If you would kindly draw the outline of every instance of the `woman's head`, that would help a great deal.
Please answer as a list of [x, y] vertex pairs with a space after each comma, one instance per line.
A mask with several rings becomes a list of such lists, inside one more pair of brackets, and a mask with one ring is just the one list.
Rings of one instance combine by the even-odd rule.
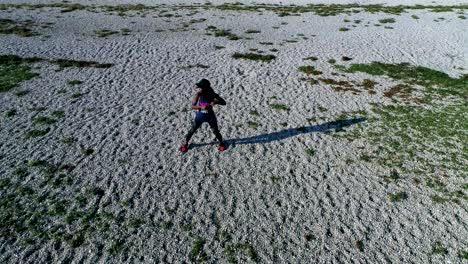
[[208, 94], [214, 92], [209, 81], [206, 79], [201, 79], [200, 81], [196, 83], [197, 88], [197, 92], [199, 93]]

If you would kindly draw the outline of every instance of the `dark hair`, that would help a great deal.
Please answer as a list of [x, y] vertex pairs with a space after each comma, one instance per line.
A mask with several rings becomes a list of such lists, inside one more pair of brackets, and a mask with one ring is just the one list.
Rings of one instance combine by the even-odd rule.
[[203, 79], [196, 83], [196, 86], [202, 89], [201, 95], [210, 95], [215, 94], [215, 93], [211, 86], [210, 82], [206, 79]]

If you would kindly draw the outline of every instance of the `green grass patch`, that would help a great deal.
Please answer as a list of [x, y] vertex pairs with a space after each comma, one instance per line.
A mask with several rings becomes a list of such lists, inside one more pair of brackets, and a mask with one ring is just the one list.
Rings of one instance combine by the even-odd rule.
[[15, 109], [10, 109], [5, 113], [6, 117], [12, 117], [16, 115], [17, 114], [17, 110]]
[[65, 137], [61, 139], [61, 141], [64, 145], [65, 144], [69, 145], [75, 142], [75, 139], [72, 137]]
[[73, 86], [78, 85], [84, 83], [82, 81], [78, 80], [72, 80], [68, 81], [68, 84]]
[[31, 67], [26, 64], [36, 62], [41, 59], [35, 58], [23, 58], [13, 55], [0, 55], [0, 92], [5, 92], [15, 87], [20, 83], [24, 81], [29, 80], [39, 75], [31, 71]]
[[273, 55], [264, 55], [253, 53], [235, 53], [231, 56], [235, 59], [245, 59], [252, 60], [256, 61], [269, 62], [275, 59], [277, 57]]
[[28, 90], [16, 90], [14, 94], [19, 97], [22, 97], [30, 93], [30, 91]]
[[307, 155], [311, 156], [311, 157], [315, 155], [316, 151], [314, 149], [310, 148], [308, 149], [305, 150], [305, 151]]
[[244, 32], [247, 34], [252, 34], [261, 33], [261, 31], [257, 30], [253, 30], [251, 29]]
[[69, 97], [73, 99], [77, 99], [83, 96], [83, 94], [78, 92], [73, 94]]
[[103, 38], [113, 35], [120, 33], [117, 31], [115, 31], [107, 29], [98, 29], [100, 30], [95, 30], [94, 33], [99, 37]]
[[289, 107], [285, 106], [287, 105], [275, 103], [270, 103], [272, 104], [269, 104], [272, 109], [280, 111], [288, 111], [290, 110]]
[[204, 246], [206, 242], [206, 240], [200, 237], [197, 237], [192, 246], [192, 248], [190, 252], [189, 259], [193, 262], [204, 262], [208, 260], [208, 257], [206, 253], [203, 249]]
[[50, 130], [50, 128], [45, 128], [47, 129], [41, 130], [36, 129], [28, 131], [25, 135], [25, 138], [28, 139], [34, 138], [41, 137], [45, 136]]
[[81, 152], [83, 155], [88, 156], [94, 154], [95, 150], [94, 152], [94, 149], [82, 149]]
[[65, 117], [65, 112], [62, 110], [55, 110], [57, 111], [53, 111], [52, 114], [54, 117], [59, 118], [61, 119]]
[[309, 65], [305, 66], [300, 66], [298, 69], [299, 71], [307, 74], [318, 75], [322, 74], [322, 72], [317, 70], [316, 70], [314, 66], [310, 66]]
[[35, 24], [31, 21], [33, 20], [20, 21], [16, 21], [9, 19], [0, 19], [0, 34], [6, 34], [4, 35], [13, 34], [22, 37], [30, 37], [34, 36], [39, 35], [39, 34], [31, 29], [34, 25]]
[[392, 202], [399, 202], [404, 200], [408, 198], [408, 194], [407, 196], [406, 192], [399, 192], [397, 193], [389, 194], [389, 200]]
[[109, 68], [113, 66], [113, 64], [106, 63], [102, 64], [94, 61], [83, 61], [79, 60], [63, 59], [57, 59], [55, 60], [50, 60], [49, 62], [57, 65], [61, 68], [60, 69], [72, 67], [85, 68], [85, 67], [100, 68]]
[[34, 118], [32, 120], [34, 124], [43, 124], [48, 125], [53, 124], [57, 122], [58, 121], [49, 117], [42, 116], [38, 116]]
[[378, 20], [379, 22], [379, 23], [383, 24], [390, 23], [394, 23], [396, 22], [394, 18], [387, 18]]
[[257, 129], [260, 125], [259, 123], [252, 121], [247, 121], [247, 125], [252, 128]]
[[426, 87], [428, 93], [437, 94], [444, 96], [458, 96], [466, 99], [468, 96], [468, 76], [462, 76], [459, 78], [451, 78], [448, 74], [428, 68], [420, 66], [414, 66], [407, 63], [393, 64], [389, 64], [377, 62], [374, 62], [369, 64], [352, 64], [346, 71], [351, 73], [356, 72], [364, 72], [373, 75], [384, 75], [397, 80], [401, 80], [413, 84], [420, 85]]
[[355, 240], [355, 247], [361, 252], [365, 251], [364, 250], [364, 245], [362, 241], [360, 240]]
[[448, 253], [448, 251], [446, 247], [445, 248], [441, 242], [436, 242], [432, 244], [431, 254], [434, 255], [447, 255]]
[[468, 250], [460, 250], [458, 254], [459, 258], [463, 259], [468, 260]]

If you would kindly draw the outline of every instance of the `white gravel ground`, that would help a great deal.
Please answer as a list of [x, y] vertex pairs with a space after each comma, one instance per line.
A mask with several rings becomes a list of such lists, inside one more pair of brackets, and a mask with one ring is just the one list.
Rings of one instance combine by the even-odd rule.
[[[153, 232], [145, 225], [126, 238], [133, 243], [125, 256], [115, 256], [106, 252], [99, 254], [89, 245], [74, 249], [66, 245], [44, 244], [30, 251], [17, 244], [1, 244], [0, 259], [4, 263], [43, 262], [104, 263], [111, 262], [188, 263], [194, 239], [181, 229], [182, 223], [192, 223], [193, 233], [207, 240], [203, 248], [208, 256], [208, 263], [227, 263], [225, 246], [214, 238], [217, 230], [228, 230], [234, 243], [250, 243], [262, 263], [463, 263], [457, 252], [468, 247], [467, 204], [435, 204], [429, 199], [431, 192], [423, 186], [412, 184], [410, 177], [391, 183], [382, 180], [389, 175], [388, 169], [377, 164], [360, 160], [358, 156], [373, 148], [361, 140], [349, 142], [324, 133], [340, 113], [370, 109], [372, 103], [390, 104], [391, 100], [381, 95], [392, 83], [388, 79], [373, 77], [380, 84], [375, 95], [336, 92], [323, 84], [311, 85], [299, 79], [306, 76], [297, 70], [298, 66], [310, 64], [322, 71], [324, 77], [341, 78], [326, 60], [333, 58], [343, 65], [376, 61], [391, 63], [407, 62], [439, 70], [455, 76], [465, 73], [468, 66], [468, 24], [454, 12], [434, 13], [422, 9], [399, 15], [361, 13], [323, 17], [308, 13], [297, 16], [279, 17], [271, 13], [201, 10], [193, 16], [186, 16], [191, 10], [170, 11], [183, 16], [170, 18], [154, 17], [156, 11], [143, 17], [122, 17], [85, 11], [62, 13], [57, 9], [50, 9], [0, 11], [1, 18], [55, 23], [48, 29], [39, 29], [40, 36], [26, 38], [10, 35], [0, 35], [0, 54], [14, 54], [24, 57], [63, 58], [115, 64], [110, 69], [72, 68], [56, 71], [57, 66], [46, 63], [35, 64], [40, 77], [21, 83], [21, 88], [32, 91], [22, 98], [10, 93], [0, 93], [0, 176], [4, 177], [25, 160], [46, 159], [53, 162], [74, 164], [73, 177], [77, 186], [99, 186], [106, 191], [99, 209], [130, 217], [157, 218], [173, 222], [170, 230]], [[192, 139], [196, 146], [183, 156], [178, 150], [194, 114], [188, 110], [195, 82], [202, 78], [208, 78], [217, 92], [229, 103], [216, 109], [222, 134], [230, 144], [227, 151], [220, 153], [212, 143], [213, 135], [205, 124]], [[24, 133], [34, 127], [30, 119], [39, 114], [29, 109], [40, 106], [64, 110], [67, 117], [53, 125], [45, 137], [25, 141]], [[234, 52], [248, 52], [250, 48], [257, 48], [278, 57], [270, 63], [232, 59]], [[236, 34], [253, 38], [231, 41], [225, 38], [206, 35], [209, 24]], [[99, 39], [93, 31], [104, 28], [119, 31], [124, 27], [132, 30], [127, 37], [119, 34]], [[399, 203], [390, 202], [387, 194], [405, 190], [409, 199]], [[431, 254], [431, 245], [440, 240], [448, 249], [448, 255]], [[374, 26], [380, 18], [394, 17], [393, 29]], [[171, 32], [190, 20], [206, 18], [205, 22], [191, 24], [188, 31]], [[287, 105], [291, 111], [277, 111], [268, 106], [272, 101]], [[412, 1], [383, 2], [389, 4], [433, 4], [430, 0]], [[6, 119], [4, 111], [15, 107], [19, 114], [13, 119]], [[64, 145], [59, 140], [67, 135], [76, 138], [76, 144]], [[246, 253], [236, 253], [236, 259], [241, 263], [252, 261]], [[93, 148], [96, 153], [85, 158], [79, 151], [84, 148]], [[467, 1], [436, 1], [436, 4], [459, 4]], [[67, 82], [74, 79], [83, 81], [82, 85], [68, 86]], [[124, 211], [118, 205], [123, 200], [132, 201]], [[76, 91], [85, 95], [74, 101], [69, 98]], [[208, 65], [208, 69], [183, 67], [197, 64]], [[257, 130], [248, 126], [247, 121], [259, 122]], [[343, 19], [363, 21], [354, 27]], [[360, 80], [369, 76], [357, 73], [351, 77]], [[356, 249], [357, 239], [363, 242], [363, 251]], [[122, 2], [151, 4], [155, 1], [127, 1]], [[317, 62], [303, 61], [309, 56], [318, 57]], [[307, 133], [298, 133], [296, 128], [307, 126]], [[260, 30], [259, 34], [244, 34], [249, 29]], [[337, 29], [348, 25], [351, 30], [343, 33]], [[311, 148], [317, 152], [311, 157], [304, 151]], [[352, 61], [342, 63], [341, 56], [351, 57]], [[303, 4], [311, 1], [295, 0], [290, 3]], [[273, 42], [270, 47], [258, 42]], [[57, 94], [60, 89], [66, 89], [66, 94]], [[248, 114], [255, 109], [260, 116]], [[316, 116], [316, 123], [306, 120]], [[171, 5], [179, 1], [164, 0]], [[297, 43], [284, 42], [296, 38]], [[98, 4], [116, 3], [109, 0]], [[365, 4], [375, 1], [356, 1]], [[28, 1], [2, 1], [19, 3]], [[440, 16], [446, 20], [436, 22]]]

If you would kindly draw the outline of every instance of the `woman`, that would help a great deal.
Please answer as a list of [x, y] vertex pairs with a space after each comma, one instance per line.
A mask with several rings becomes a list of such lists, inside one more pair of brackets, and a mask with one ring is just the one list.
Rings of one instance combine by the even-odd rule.
[[197, 110], [196, 115], [191, 128], [187, 134], [185, 140], [185, 142], [180, 149], [181, 152], [187, 152], [188, 150], [189, 142], [192, 136], [196, 131], [204, 122], [208, 122], [219, 143], [219, 151], [225, 151], [225, 146], [222, 137], [219, 131], [216, 116], [213, 110], [213, 106], [217, 104], [222, 105], [226, 105], [225, 100], [215, 93], [211, 86], [209, 80], [203, 79], [196, 84], [197, 88], [196, 93], [193, 98], [191, 107], [193, 110]]

